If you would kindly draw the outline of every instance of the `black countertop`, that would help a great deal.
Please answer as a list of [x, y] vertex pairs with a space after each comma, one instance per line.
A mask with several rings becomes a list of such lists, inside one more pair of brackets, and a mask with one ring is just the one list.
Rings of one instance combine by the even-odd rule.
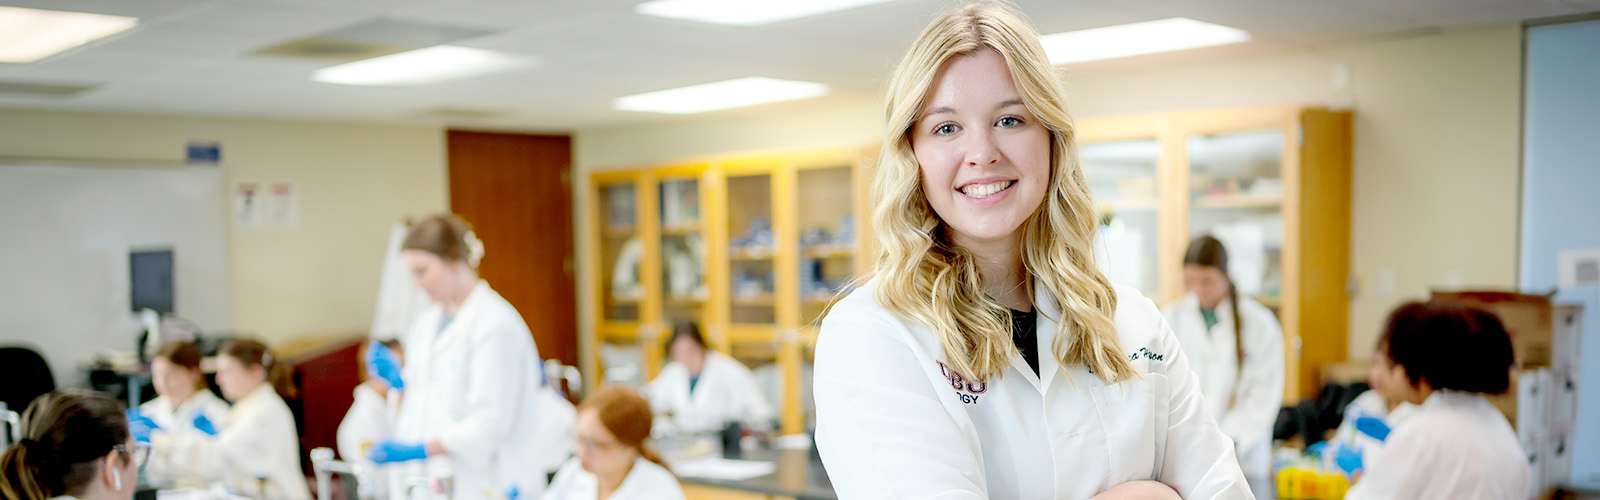
[[737, 459], [776, 462], [776, 470], [772, 474], [741, 480], [729, 480], [689, 477], [681, 477], [680, 481], [688, 484], [758, 493], [766, 495], [795, 498], [799, 500], [836, 500], [837, 497], [820, 461], [814, 459], [809, 449], [755, 449], [745, 451]]

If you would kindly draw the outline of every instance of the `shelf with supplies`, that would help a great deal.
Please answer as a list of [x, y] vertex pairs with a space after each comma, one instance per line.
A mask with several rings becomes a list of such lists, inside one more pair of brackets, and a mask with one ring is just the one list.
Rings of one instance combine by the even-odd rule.
[[1102, 217], [1095, 247], [1103, 270], [1111, 281], [1136, 287], [1163, 306], [1183, 296], [1183, 254], [1191, 238], [1212, 234], [1228, 248], [1230, 273], [1241, 295], [1254, 297], [1278, 315], [1285, 337], [1286, 354], [1285, 401], [1316, 393], [1317, 367], [1346, 359], [1349, 297], [1345, 286], [1349, 263], [1351, 140], [1351, 112], [1312, 107], [1262, 107], [1085, 118], [1077, 121], [1080, 161]]
[[[590, 294], [586, 311], [596, 332], [580, 347], [591, 385], [606, 379], [607, 363], [630, 363], [640, 382], [649, 381], [665, 362], [663, 345], [675, 320], [695, 319], [711, 348], [729, 354], [737, 344], [747, 354], [777, 362], [785, 378], [780, 416], [785, 432], [802, 432], [805, 428], [798, 390], [807, 344], [788, 334], [816, 321], [814, 315], [832, 301], [831, 291], [864, 273], [867, 259], [858, 258], [865, 235], [865, 176], [876, 148], [721, 155], [633, 168], [606, 169], [589, 175], [582, 230], [589, 249], [580, 277]], [[626, 341], [639, 346], [634, 358], [603, 357], [598, 342]], [[644, 291], [631, 302], [611, 292], [636, 289]], [[831, 292], [818, 301], [818, 290]]]

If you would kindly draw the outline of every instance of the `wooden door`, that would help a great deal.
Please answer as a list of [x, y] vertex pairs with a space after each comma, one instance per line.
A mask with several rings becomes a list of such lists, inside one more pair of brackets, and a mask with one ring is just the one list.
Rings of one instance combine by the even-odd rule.
[[570, 184], [571, 150], [570, 137], [450, 130], [447, 134], [449, 181], [451, 211], [470, 222], [486, 250], [479, 274], [518, 311], [532, 332], [542, 357], [578, 367], [577, 345], [576, 298], [573, 258], [572, 197]]

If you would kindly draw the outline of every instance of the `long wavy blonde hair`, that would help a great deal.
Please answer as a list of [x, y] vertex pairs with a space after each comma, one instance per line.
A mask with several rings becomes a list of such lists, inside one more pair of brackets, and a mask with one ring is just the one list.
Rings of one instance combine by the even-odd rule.
[[918, 37], [895, 71], [888, 85], [885, 140], [872, 181], [874, 198], [871, 216], [878, 239], [875, 298], [881, 306], [924, 325], [941, 338], [947, 362], [964, 376], [987, 381], [1000, 375], [1017, 349], [1011, 337], [1011, 311], [986, 294], [973, 254], [948, 240], [945, 225], [927, 201], [909, 134], [942, 65], [952, 58], [991, 49], [1002, 55], [1026, 106], [1049, 131], [1051, 138], [1050, 182], [1044, 201], [1022, 225], [1022, 261], [1027, 275], [1030, 301], [1040, 286], [1055, 300], [1063, 314], [1051, 354], [1065, 365], [1082, 362], [1107, 384], [1140, 377], [1124, 353], [1112, 319], [1118, 301], [1114, 289], [1094, 263], [1092, 244], [1098, 219], [1078, 158], [1073, 122], [1066, 109], [1064, 91], [1054, 67], [1049, 62], [1033, 27], [1015, 10], [1003, 4], [983, 2], [966, 5], [938, 16]]

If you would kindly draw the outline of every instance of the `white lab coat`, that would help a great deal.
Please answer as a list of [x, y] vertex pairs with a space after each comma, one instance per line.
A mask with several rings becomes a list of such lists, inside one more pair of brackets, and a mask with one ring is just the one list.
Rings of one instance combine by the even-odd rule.
[[231, 490], [247, 496], [256, 495], [261, 487], [258, 477], [266, 477], [265, 493], [268, 499], [311, 499], [305, 476], [301, 468], [299, 438], [292, 413], [270, 383], [263, 383], [233, 405], [226, 425], [215, 437], [186, 434], [152, 434], [153, 454], [187, 457], [193, 462], [173, 465], [199, 474], [212, 480], [220, 480]]
[[[196, 416], [204, 414], [217, 430], [226, 428], [230, 409], [228, 404], [208, 389], [200, 389], [182, 403], [174, 407], [171, 398], [160, 396], [139, 406], [140, 413], [154, 422], [165, 433], [198, 437], [202, 434], [193, 425]], [[190, 450], [169, 448], [162, 449], [163, 453], [152, 453], [144, 471], [153, 484], [164, 485], [173, 485], [179, 482], [204, 482], [206, 477], [187, 465], [196, 463], [194, 457], [182, 456]]]
[[392, 229], [385, 252], [371, 333], [373, 338], [381, 340], [402, 338], [411, 328], [412, 321], [430, 304], [428, 298], [404, 264], [402, 253], [403, 242], [408, 230], [405, 225], [396, 223]]
[[1162, 311], [1197, 374], [1207, 410], [1225, 433], [1235, 442], [1242, 470], [1249, 478], [1271, 478], [1271, 447], [1273, 428], [1281, 407], [1285, 381], [1284, 341], [1280, 325], [1270, 310], [1248, 297], [1239, 297], [1239, 314], [1245, 326], [1240, 336], [1245, 344], [1242, 373], [1235, 345], [1235, 328], [1231, 301], [1225, 298], [1216, 308], [1218, 323], [1208, 330], [1203, 319], [1196, 296], [1191, 292]]
[[[539, 398], [541, 362], [531, 334], [518, 312], [485, 282], [478, 283], [444, 331], [439, 330], [445, 312], [440, 304], [431, 305], [419, 315], [405, 341], [406, 357], [402, 372], [405, 387], [394, 438], [401, 443], [423, 443], [437, 438], [449, 454], [390, 466], [391, 496], [398, 500], [405, 497], [409, 481], [447, 475], [454, 476], [455, 499], [498, 498], [515, 486], [523, 498], [538, 497], [545, 485], [545, 470], [538, 466], [543, 446], [538, 436]], [[416, 498], [430, 498], [426, 488], [416, 488]]]
[[393, 433], [399, 401], [378, 393], [365, 384], [354, 388], [354, 402], [336, 430], [336, 442], [341, 459], [347, 462], [366, 464], [364, 479], [375, 499], [388, 497], [389, 485], [388, 467], [376, 464], [367, 459], [364, 452], [365, 447], [376, 443]]
[[1183, 352], [1155, 306], [1135, 289], [1117, 286], [1119, 303], [1113, 319], [1124, 349], [1144, 378], [1108, 385], [1080, 364], [1064, 366], [1052, 355], [1060, 309], [1043, 289], [1036, 297], [1040, 378], [1018, 353], [998, 380], [969, 381], [947, 367], [942, 344], [931, 331], [876, 304], [874, 279], [835, 305], [823, 323], [816, 350], [817, 446], [839, 498], [1084, 499], [1128, 481], [1154, 479], [1170, 485], [1186, 500], [1253, 498], [1238, 467], [1232, 445], [1204, 409], [1196, 379]]
[[656, 414], [672, 414], [672, 423], [683, 430], [692, 431], [721, 430], [727, 421], [737, 420], [747, 426], [765, 428], [770, 426], [772, 411], [761, 394], [749, 369], [735, 359], [715, 351], [707, 351], [702, 371], [693, 391], [689, 387], [690, 374], [682, 364], [675, 362], [668, 363], [653, 381], [645, 387], [645, 394]]
[[1403, 401], [1391, 411], [1382, 396], [1374, 390], [1369, 390], [1356, 397], [1346, 408], [1343, 419], [1335, 434], [1331, 445], [1355, 450], [1361, 453], [1364, 466], [1374, 463], [1382, 452], [1385, 442], [1356, 430], [1355, 421], [1363, 417], [1369, 417], [1381, 420], [1392, 429], [1404, 422], [1419, 406]]
[[[676, 477], [663, 467], [639, 456], [619, 487], [608, 499], [613, 500], [684, 500], [682, 489]], [[593, 500], [598, 498], [598, 481], [596, 477], [582, 468], [579, 460], [574, 457], [562, 465], [541, 500]]]
[[1479, 394], [1450, 391], [1436, 391], [1388, 436], [1384, 452], [1377, 459], [1367, 463], [1366, 472], [1347, 493], [1346, 500], [1404, 499], [1409, 500], [1513, 500], [1529, 498], [1531, 474], [1527, 459], [1516, 434], [1502, 414]]
[[572, 456], [575, 445], [576, 410], [572, 403], [553, 388], [547, 385], [539, 389], [540, 411], [538, 422], [541, 448], [539, 463], [545, 473], [555, 472]]

